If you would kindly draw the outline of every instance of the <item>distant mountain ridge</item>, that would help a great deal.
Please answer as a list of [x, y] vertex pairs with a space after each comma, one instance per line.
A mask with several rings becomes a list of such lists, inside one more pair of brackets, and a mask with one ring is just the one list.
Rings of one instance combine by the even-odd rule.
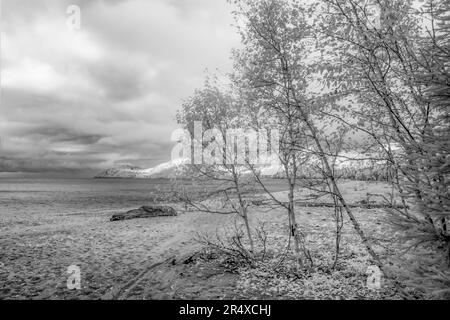
[[[141, 179], [187, 177], [191, 177], [193, 172], [190, 168], [190, 159], [184, 158], [166, 162], [151, 168], [146, 169], [130, 165], [120, 165], [103, 171], [95, 176], [95, 178], [132, 178]], [[368, 160], [368, 159], [363, 160], [366, 156], [353, 152], [348, 152], [340, 155], [335, 164], [335, 168], [345, 176], [356, 177], [362, 175], [370, 177], [370, 176], [384, 174], [385, 169], [385, 165], [377, 161]], [[262, 177], [281, 178], [285, 177], [283, 166], [279, 163], [276, 155], [268, 158], [264, 165], [257, 165], [256, 168]], [[311, 170], [307, 169], [309, 165], [317, 164], [319, 160], [311, 160], [310, 164], [304, 166], [304, 174]], [[245, 168], [241, 173], [246, 174], [252, 174], [250, 169]]]
[[[103, 171], [95, 176], [94, 178], [139, 178], [143, 179], [158, 178], [164, 178], [187, 177], [191, 176], [193, 172], [190, 168], [190, 158], [185, 158], [168, 161], [152, 168], [144, 169], [139, 167], [126, 164], [119, 165]], [[283, 168], [279, 164], [276, 155], [275, 157], [269, 158], [264, 161], [267, 165], [258, 165], [258, 169], [261, 170], [261, 175], [266, 176], [277, 176], [281, 174]], [[244, 173], [250, 174], [252, 172], [247, 169]]]
[[188, 159], [178, 159], [180, 160], [169, 161], [161, 164], [152, 168], [148, 168], [146, 169], [126, 164], [120, 165], [114, 167], [103, 171], [96, 175], [94, 178], [140, 178], [144, 179], [155, 178], [172, 178], [180, 174], [180, 173], [185, 167], [188, 162]]

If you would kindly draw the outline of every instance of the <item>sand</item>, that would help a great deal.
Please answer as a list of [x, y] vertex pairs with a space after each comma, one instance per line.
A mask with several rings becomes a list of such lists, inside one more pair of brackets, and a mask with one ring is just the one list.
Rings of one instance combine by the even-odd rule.
[[[212, 232], [224, 226], [230, 225], [233, 220], [233, 216], [198, 212], [181, 212], [177, 217], [160, 217], [110, 222], [109, 217], [117, 211], [97, 212], [45, 215], [29, 215], [2, 216], [0, 242], [1, 246], [0, 261], [0, 298], [5, 299], [109, 299], [126, 285], [147, 278], [146, 294], [130, 296], [134, 298], [163, 298], [168, 296], [155, 295], [155, 290], [146, 271], [152, 265], [173, 256], [180, 257], [197, 251], [202, 247], [195, 239], [197, 233]], [[319, 232], [332, 232], [333, 222], [327, 208], [299, 208], [297, 215], [301, 224]], [[286, 214], [282, 209], [270, 210], [252, 206], [251, 213], [252, 224], [258, 221], [266, 221], [279, 237], [284, 235], [287, 227]], [[68, 290], [67, 285], [68, 274], [66, 269], [72, 265], [80, 266], [81, 274], [81, 290]], [[365, 197], [367, 191], [372, 186], [379, 189], [381, 185], [364, 183], [360, 185], [352, 184], [347, 188], [354, 198], [348, 200], [355, 203], [357, 191], [361, 189], [359, 198]], [[376, 213], [381, 210], [371, 210], [374, 214], [369, 216], [357, 211], [358, 216], [364, 220], [370, 219], [375, 227]], [[238, 279], [226, 275], [219, 278], [229, 285], [236, 285]], [[365, 273], [367, 255], [362, 253], [362, 264], [358, 272]], [[376, 228], [369, 228], [368, 235], [376, 232]], [[278, 197], [284, 197], [286, 192], [278, 192]], [[344, 232], [352, 233], [350, 225]], [[220, 290], [216, 290], [215, 294], [220, 298]], [[365, 250], [360, 247], [354, 247], [361, 252]], [[325, 246], [333, 246], [332, 241]], [[329, 229], [324, 230], [325, 223]]]
[[[195, 249], [199, 246], [193, 239], [197, 232], [215, 228], [231, 217], [197, 212], [182, 213], [175, 217], [157, 217], [149, 219], [139, 219], [124, 221], [110, 222], [109, 219], [113, 212], [102, 213], [84, 213], [64, 215], [55, 215], [52, 220], [47, 217], [35, 217], [25, 225], [20, 220], [15, 224], [11, 223], [3, 229], [0, 238], [2, 250], [0, 254], [1, 267], [0, 272], [0, 298], [20, 299], [25, 298], [100, 298], [109, 291], [125, 283], [151, 264], [174, 254], [183, 254]], [[77, 265], [81, 268], [82, 291], [67, 291], [66, 284], [68, 276], [67, 269], [71, 265]]]

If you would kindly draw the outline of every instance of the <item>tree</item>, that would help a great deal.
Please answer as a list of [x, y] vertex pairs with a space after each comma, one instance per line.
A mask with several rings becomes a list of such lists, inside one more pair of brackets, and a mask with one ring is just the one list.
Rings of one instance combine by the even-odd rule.
[[[218, 209], [201, 201], [195, 201], [190, 194], [184, 193], [183, 199], [198, 210], [212, 213], [237, 214], [243, 220], [250, 247], [251, 254], [255, 251], [254, 241], [248, 215], [248, 203], [244, 196], [253, 182], [243, 171], [244, 163], [237, 162], [238, 152], [228, 144], [235, 137], [229, 135], [232, 130], [241, 128], [243, 123], [242, 110], [233, 93], [226, 89], [220, 88], [217, 78], [206, 80], [204, 88], [196, 90], [193, 96], [183, 103], [182, 107], [177, 116], [178, 122], [185, 127], [189, 135], [188, 140], [192, 142], [191, 155], [191, 173], [199, 183], [205, 183], [210, 190], [201, 200], [205, 198], [221, 197], [222, 207]], [[201, 155], [195, 154], [195, 143], [199, 148]], [[194, 130], [199, 129], [199, 134]], [[197, 123], [199, 128], [194, 127]]]
[[350, 111], [360, 120], [356, 127], [367, 134], [378, 147], [382, 155], [391, 165], [394, 170], [391, 180], [405, 203], [413, 199], [418, 208], [412, 212], [407, 209], [391, 211], [396, 225], [401, 225], [405, 235], [415, 237], [418, 243], [445, 241], [450, 252], [447, 220], [449, 213], [448, 178], [449, 123], [448, 110], [448, 85], [449, 81], [448, 62], [448, 26], [442, 22], [448, 19], [449, 2], [430, 0], [418, 10], [413, 1], [369, 1], [349, 0], [345, 1], [325, 0], [327, 12], [324, 19], [330, 19], [331, 23], [323, 24], [321, 29], [324, 39], [332, 39], [335, 64], [327, 77], [342, 94], [356, 97], [357, 102]]
[[[305, 126], [299, 119], [299, 111], [295, 104], [290, 86], [291, 82], [286, 59], [290, 55], [292, 63], [300, 63], [300, 53], [291, 55], [300, 44], [297, 40], [301, 38], [306, 30], [302, 27], [305, 23], [301, 18], [301, 13], [296, 5], [278, 1], [235, 1], [238, 9], [235, 13], [236, 21], [243, 24], [239, 29], [244, 47], [241, 51], [235, 51], [235, 69], [234, 80], [235, 85], [245, 92], [247, 100], [251, 101], [252, 109], [257, 111], [259, 117], [253, 120], [252, 124], [259, 129], [265, 125], [275, 126], [280, 131], [278, 158], [282, 166], [288, 187], [288, 202], [284, 203], [275, 198], [264, 186], [256, 171], [252, 168], [258, 181], [274, 201], [286, 209], [288, 216], [290, 235], [294, 240], [294, 250], [299, 268], [305, 266], [303, 256], [308, 262], [308, 266], [312, 266], [312, 259], [305, 245], [305, 233], [297, 223], [295, 213], [295, 190], [298, 185], [298, 178], [301, 168], [308, 160], [309, 154], [301, 151], [298, 146], [307, 148], [310, 141], [309, 137], [305, 134]], [[297, 88], [303, 91], [307, 88], [302, 77], [307, 71], [298, 67], [296, 76]], [[274, 56], [274, 50], [282, 54]]]
[[[237, 65], [240, 69], [241, 85], [253, 88], [252, 98], [260, 102], [262, 108], [271, 110], [277, 115], [287, 113], [279, 107], [284, 106], [288, 111], [287, 117], [294, 127], [299, 128], [302, 138], [294, 137], [286, 142], [293, 144], [291, 148], [297, 152], [306, 152], [321, 160], [321, 173], [325, 181], [331, 185], [330, 192], [334, 195], [346, 212], [363, 243], [377, 265], [382, 268], [382, 263], [372, 247], [340, 191], [331, 165], [329, 161], [329, 153], [325, 146], [327, 139], [323, 124], [327, 120], [323, 111], [326, 107], [319, 99], [315, 99], [309, 94], [307, 83], [317, 66], [309, 64], [306, 58], [314, 48], [310, 44], [312, 30], [307, 21], [306, 17], [313, 7], [304, 7], [300, 2], [294, 1], [289, 2], [274, 0], [234, 2], [239, 9], [237, 17], [243, 19], [240, 31], [244, 48], [237, 56]], [[293, 204], [289, 211], [291, 217], [295, 218]], [[294, 232], [298, 232], [294, 221]]]

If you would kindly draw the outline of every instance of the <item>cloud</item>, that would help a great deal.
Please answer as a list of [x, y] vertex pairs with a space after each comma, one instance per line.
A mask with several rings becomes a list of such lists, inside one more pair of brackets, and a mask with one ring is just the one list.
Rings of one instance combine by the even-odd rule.
[[[188, 97], [203, 81], [205, 69], [219, 69], [224, 73], [231, 69], [230, 52], [240, 41], [232, 26], [231, 9], [225, 0], [192, 0], [188, 3], [183, 0], [60, 1], [56, 0], [37, 1], [5, 0], [2, 4], [1, 93], [0, 116], [0, 171], [30, 171], [99, 170], [117, 163], [126, 162], [142, 166], [152, 166], [169, 159], [172, 146], [170, 136], [176, 125], [174, 118], [182, 100]], [[66, 27], [67, 7], [71, 4], [79, 5], [81, 10], [81, 29], [73, 32]]]

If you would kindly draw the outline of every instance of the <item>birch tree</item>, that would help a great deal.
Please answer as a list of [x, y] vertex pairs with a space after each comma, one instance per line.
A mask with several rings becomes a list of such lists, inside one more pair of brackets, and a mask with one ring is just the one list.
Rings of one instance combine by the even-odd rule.
[[[190, 194], [185, 193], [183, 199], [198, 210], [212, 213], [235, 214], [240, 217], [244, 223], [251, 254], [255, 251], [254, 242], [248, 214], [249, 202], [245, 199], [246, 193], [254, 183], [249, 175], [245, 175], [244, 168], [245, 163], [237, 161], [237, 157], [246, 155], [239, 154], [239, 150], [235, 150], [235, 143], [227, 144], [227, 140], [235, 139], [228, 134], [235, 129], [240, 130], [245, 122], [245, 112], [228, 86], [220, 86], [216, 78], [210, 78], [205, 83], [204, 87], [196, 90], [193, 96], [184, 102], [182, 107], [177, 116], [178, 122], [188, 131], [192, 145], [192, 155], [190, 167], [192, 175], [197, 182], [204, 184], [209, 191], [202, 198], [216, 199], [221, 198], [221, 205], [216, 201], [195, 201]], [[201, 154], [195, 155], [194, 144], [198, 144]], [[201, 133], [195, 133], [196, 128]], [[195, 156], [201, 160], [195, 161]], [[196, 123], [199, 127], [195, 128]]]
[[449, 2], [431, 0], [421, 4], [414, 1], [371, 1], [349, 0], [345, 1], [325, 0], [322, 25], [320, 31], [324, 40], [332, 44], [329, 50], [334, 52], [333, 59], [335, 65], [328, 65], [329, 71], [326, 77], [341, 94], [354, 97], [356, 103], [347, 112], [359, 120], [354, 127], [368, 135], [394, 169], [391, 181], [399, 192], [403, 203], [411, 202], [417, 206], [413, 211], [406, 209], [392, 211], [392, 218], [406, 236], [416, 238], [418, 243], [445, 241], [450, 262], [450, 245], [447, 224], [449, 209], [448, 163], [449, 159], [449, 107], [448, 22]]

